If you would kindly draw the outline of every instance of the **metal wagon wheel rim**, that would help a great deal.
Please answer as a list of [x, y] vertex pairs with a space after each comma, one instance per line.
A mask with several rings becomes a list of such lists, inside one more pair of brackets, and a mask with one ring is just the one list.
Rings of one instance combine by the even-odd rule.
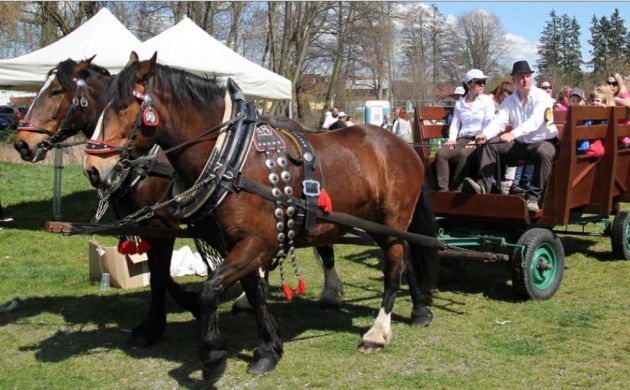
[[536, 248], [532, 259], [530, 267], [531, 280], [538, 289], [546, 289], [552, 284], [555, 279], [557, 271], [557, 259], [555, 251], [551, 244], [546, 243]]

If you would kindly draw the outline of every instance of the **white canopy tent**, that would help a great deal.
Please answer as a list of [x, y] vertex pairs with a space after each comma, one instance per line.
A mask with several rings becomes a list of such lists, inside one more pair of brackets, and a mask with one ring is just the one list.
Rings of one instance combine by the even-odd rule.
[[92, 63], [105, 67], [112, 73], [118, 73], [128, 62], [130, 52], [142, 43], [108, 10], [104, 7], [99, 12], [68, 35], [45, 47], [22, 56], [6, 60], [0, 60], [0, 87], [7, 89], [28, 90], [37, 90], [45, 80], [48, 71], [60, 62], [69, 58], [78, 61], [97, 55]]
[[209, 74], [221, 77], [230, 77], [234, 79], [247, 96], [277, 100], [292, 100], [292, 86], [289, 80], [254, 63], [241, 56], [227, 47], [207, 33], [188, 18], [184, 18], [182, 21], [138, 46], [137, 51], [141, 59], [148, 59], [157, 51], [157, 62], [163, 64], [199, 74]]

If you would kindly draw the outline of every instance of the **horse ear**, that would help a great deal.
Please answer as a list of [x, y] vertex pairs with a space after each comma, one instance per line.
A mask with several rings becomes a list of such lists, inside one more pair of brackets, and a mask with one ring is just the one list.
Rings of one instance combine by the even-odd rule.
[[91, 62], [95, 57], [97, 55], [93, 55], [93, 56], [85, 60], [80, 61], [80, 62], [75, 64], [73, 70], [75, 74], [77, 74], [81, 71], [87, 69], [91, 63]]
[[157, 50], [150, 59], [146, 61], [144, 61], [138, 70], [136, 74], [138, 80], [142, 80], [143, 81], [149, 78], [149, 77], [153, 72], [157, 59]]
[[134, 51], [132, 51], [130, 55], [130, 57], [128, 63], [125, 65], [127, 66], [133, 63], [138, 62], [139, 58], [137, 53]]

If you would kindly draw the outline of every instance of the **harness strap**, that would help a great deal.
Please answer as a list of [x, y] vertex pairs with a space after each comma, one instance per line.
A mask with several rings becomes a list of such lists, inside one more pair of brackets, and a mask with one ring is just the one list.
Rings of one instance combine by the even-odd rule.
[[302, 183], [303, 189], [303, 193], [306, 199], [306, 206], [305, 211], [306, 213], [305, 228], [309, 232], [315, 229], [316, 220], [316, 216], [312, 211], [313, 209], [317, 209], [321, 184], [316, 180], [315, 173], [315, 163], [316, 157], [308, 141], [299, 133], [293, 133], [292, 136], [298, 143], [303, 153], [302, 157], [304, 165], [304, 180]]
[[[437, 238], [419, 234], [396, 230], [388, 226], [347, 214], [334, 211], [326, 214], [316, 207], [312, 209], [302, 200], [282, 194], [279, 199], [286, 205], [289, 199], [300, 208], [307, 208], [319, 218], [331, 222], [350, 227], [358, 228], [374, 234], [396, 237], [415, 244], [441, 249], [445, 249], [447, 245]], [[243, 175], [239, 175], [234, 181], [234, 188], [236, 191], [241, 190], [257, 195], [267, 200], [272, 201], [276, 200], [271, 193], [268, 188], [250, 179]]]

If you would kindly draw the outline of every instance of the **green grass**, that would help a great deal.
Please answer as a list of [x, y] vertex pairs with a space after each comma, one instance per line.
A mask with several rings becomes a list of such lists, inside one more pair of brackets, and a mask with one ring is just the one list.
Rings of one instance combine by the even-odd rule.
[[[559, 292], [549, 301], [519, 302], [511, 289], [508, 272], [503, 264], [466, 263], [464, 271], [439, 285], [434, 304], [435, 321], [428, 328], [413, 328], [406, 324], [412, 304], [404, 288], [396, 302], [392, 342], [380, 353], [365, 355], [356, 351], [362, 334], [371, 326], [380, 305], [382, 282], [377, 251], [369, 247], [336, 245], [338, 271], [343, 280], [346, 294], [341, 312], [321, 312], [315, 302], [322, 283], [321, 272], [310, 249], [298, 250], [298, 260], [307, 282], [307, 294], [291, 303], [283, 302], [278, 273], [272, 274], [269, 303], [281, 327], [285, 353], [275, 372], [259, 378], [246, 374], [247, 365], [258, 340], [253, 317], [236, 317], [230, 313], [231, 299], [238, 291], [230, 292], [220, 307], [220, 325], [229, 354], [228, 368], [217, 386], [221, 388], [411, 388], [626, 388], [630, 374], [630, 262], [610, 261], [610, 239], [602, 237], [563, 237], [567, 267]], [[99, 291], [99, 285], [88, 282], [88, 236], [60, 236], [42, 231], [45, 220], [51, 220], [52, 167], [18, 164], [0, 164], [0, 197], [8, 212], [15, 218], [15, 224], [0, 231], [0, 306], [17, 299], [18, 307], [11, 313], [0, 313], [0, 389], [61, 388], [133, 389], [140, 388], [204, 388], [197, 359], [198, 321], [169, 301], [168, 327], [161, 343], [146, 350], [131, 350], [124, 347], [130, 329], [142, 320], [148, 303], [148, 289]], [[91, 217], [96, 205], [94, 194], [76, 165], [64, 169], [62, 212], [64, 220], [85, 222]], [[177, 280], [191, 288], [199, 288], [200, 278], [188, 277]], [[115, 238], [99, 236], [98, 241], [113, 245]]]

